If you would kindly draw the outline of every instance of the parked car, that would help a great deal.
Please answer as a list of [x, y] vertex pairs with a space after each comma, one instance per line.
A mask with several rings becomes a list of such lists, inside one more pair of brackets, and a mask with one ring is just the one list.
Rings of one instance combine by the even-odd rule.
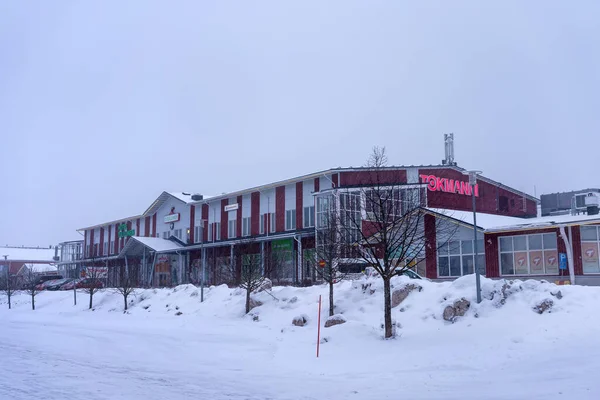
[[73, 290], [74, 288], [81, 289], [86, 289], [94, 287], [94, 288], [99, 289], [103, 288], [104, 284], [100, 280], [96, 279], [86, 278], [74, 280], [68, 283], [61, 286], [59, 290]]
[[[396, 271], [396, 275], [401, 276], [401, 275], [409, 277], [411, 279], [417, 279], [428, 280], [428, 278], [423, 277], [411, 269], [406, 269], [398, 268]], [[367, 267], [364, 272], [368, 277], [377, 276], [379, 275], [375, 270], [373, 267]]]
[[45, 286], [45, 289], [51, 291], [55, 291], [60, 290], [61, 287], [66, 284], [74, 280], [75, 279], [69, 278], [57, 280], [52, 281], [48, 281]]
[[49, 274], [47, 275], [42, 275], [38, 277], [36, 281], [36, 285], [39, 285], [44, 283], [48, 281], [55, 280], [63, 279], [64, 277], [60, 275], [54, 274]]
[[48, 280], [35, 286], [35, 288], [37, 291], [41, 291], [46, 290], [49, 286], [61, 281], [61, 279], [56, 279], [52, 280]]
[[78, 282], [82, 280], [83, 279], [74, 279], [69, 282], [64, 284], [60, 287], [60, 290], [73, 290]]

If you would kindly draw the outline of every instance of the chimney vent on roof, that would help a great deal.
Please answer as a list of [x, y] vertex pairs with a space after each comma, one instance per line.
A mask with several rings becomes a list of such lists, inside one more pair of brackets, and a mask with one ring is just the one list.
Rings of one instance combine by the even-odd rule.
[[445, 150], [445, 158], [446, 159], [442, 160], [442, 165], [445, 165], [456, 166], [456, 162], [454, 160], [454, 137], [453, 133], [448, 133], [450, 134], [444, 134]]
[[191, 196], [192, 200], [196, 201], [200, 201], [203, 200], [203, 195], [201, 194], [194, 194]]

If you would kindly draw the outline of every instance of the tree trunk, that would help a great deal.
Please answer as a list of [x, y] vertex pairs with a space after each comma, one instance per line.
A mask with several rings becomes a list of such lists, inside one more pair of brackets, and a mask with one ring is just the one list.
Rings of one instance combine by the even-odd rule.
[[8, 306], [10, 310], [11, 308], [11, 294], [9, 290], [8, 295]]
[[32, 299], [32, 310], [35, 310], [35, 294], [32, 293], [31, 297]]
[[246, 305], [245, 310], [246, 308], [246, 314], [250, 312], [250, 296], [251, 292], [250, 287], [247, 287], [246, 292]]
[[89, 305], [89, 309], [92, 309], [93, 303], [93, 290], [90, 290]]
[[390, 278], [384, 278], [384, 316], [385, 338], [387, 339], [393, 337], [393, 332], [391, 312], [392, 312], [391, 305], [391, 285]]
[[333, 280], [330, 280], [329, 285], [329, 316], [333, 316], [334, 314], [334, 291]]
[[127, 294], [124, 294], [124, 309], [126, 312], [128, 308], [127, 299]]

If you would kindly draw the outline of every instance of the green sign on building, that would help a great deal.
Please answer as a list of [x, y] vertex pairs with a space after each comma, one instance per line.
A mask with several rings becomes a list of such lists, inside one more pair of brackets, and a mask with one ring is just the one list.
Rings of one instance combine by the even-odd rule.
[[291, 239], [287, 239], [273, 240], [271, 244], [273, 251], [278, 252], [293, 251], [294, 246], [293, 245], [293, 239], [289, 238]]
[[118, 236], [119, 238], [130, 237], [135, 235], [135, 230], [128, 230], [127, 224], [120, 224], [118, 228]]

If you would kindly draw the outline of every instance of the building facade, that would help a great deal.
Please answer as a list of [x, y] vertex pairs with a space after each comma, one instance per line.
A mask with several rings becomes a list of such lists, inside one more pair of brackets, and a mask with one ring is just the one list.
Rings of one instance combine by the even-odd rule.
[[[359, 193], [372, 183], [374, 171], [363, 168], [336, 168], [217, 196], [205, 196], [189, 193], [164, 192], [140, 215], [83, 228], [83, 257], [80, 264], [89, 266], [105, 265], [109, 272], [124, 268], [135, 272], [143, 286], [171, 286], [183, 283], [233, 284], [239, 276], [245, 257], [240, 252], [242, 248], [261, 255], [263, 273], [277, 284], [310, 284], [316, 280], [310, 263], [313, 259], [319, 221], [330, 199], [339, 198], [340, 193]], [[378, 172], [383, 184], [397, 185], [401, 199], [411, 199], [427, 210], [435, 210], [425, 216], [425, 225], [435, 226], [436, 218], [447, 217], [448, 213], [465, 213], [471, 210], [473, 193], [462, 168], [452, 165], [390, 167]], [[433, 279], [451, 278], [472, 272], [474, 264], [481, 265], [486, 256], [473, 254], [473, 225], [460, 220], [449, 219], [460, 225], [450, 245], [435, 251], [422, 255], [422, 260], [414, 267], [422, 274]], [[537, 213], [537, 199], [485, 177], [480, 177], [475, 192], [477, 210], [482, 213], [515, 219], [534, 218]], [[364, 217], [360, 229], [369, 229], [368, 211], [360, 208], [361, 201], [338, 203], [338, 207], [352, 207]], [[427, 240], [437, 244], [436, 232], [432, 232]], [[460, 252], [456, 252], [456, 242], [460, 243]], [[446, 210], [442, 216], [438, 210]]]

